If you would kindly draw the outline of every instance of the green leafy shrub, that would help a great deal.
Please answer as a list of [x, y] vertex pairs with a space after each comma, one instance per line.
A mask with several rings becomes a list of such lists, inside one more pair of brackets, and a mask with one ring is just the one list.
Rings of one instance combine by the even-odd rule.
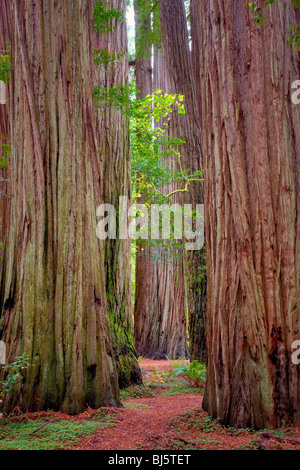
[[206, 366], [202, 364], [195, 360], [191, 363], [183, 363], [178, 366], [174, 368], [173, 375], [175, 377], [183, 377], [189, 384], [193, 388], [202, 388], [206, 380]]
[[2, 381], [0, 381], [0, 399], [7, 394], [11, 394], [14, 393], [15, 388], [18, 383], [23, 379], [23, 371], [27, 369], [29, 365], [29, 357], [27, 354], [23, 354], [22, 356], [16, 357], [15, 362], [6, 365], [1, 368], [6, 374], [6, 378]]
[[10, 55], [4, 54], [0, 54], [0, 81], [7, 83], [10, 81], [10, 76], [11, 64]]
[[169, 364], [171, 367], [173, 371], [179, 367], [183, 364], [184, 364], [184, 360], [183, 362], [182, 357], [180, 357], [176, 360], [171, 360], [167, 355], [166, 358], [168, 360]]
[[[7, 168], [11, 152], [10, 149], [10, 145], [5, 143], [2, 143], [0, 145], [0, 169], [4, 169]], [[2, 136], [2, 140], [5, 142], [5, 136]]]

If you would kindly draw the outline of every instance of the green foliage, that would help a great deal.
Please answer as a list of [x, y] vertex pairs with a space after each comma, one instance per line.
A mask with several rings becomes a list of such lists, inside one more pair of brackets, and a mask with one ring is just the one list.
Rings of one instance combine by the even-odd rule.
[[183, 363], [178, 366], [174, 368], [173, 375], [175, 377], [181, 377], [185, 378], [191, 387], [196, 388], [200, 388], [206, 380], [206, 366], [202, 364], [195, 360], [191, 364]]
[[144, 356], [139, 356], [138, 359], [138, 365], [141, 366], [141, 364], [144, 358], [142, 357]]
[[9, 55], [5, 53], [0, 55], [0, 81], [7, 83], [9, 83], [10, 79], [11, 63], [10, 55]]
[[[136, 249], [137, 245], [135, 241], [133, 240], [132, 239], [131, 248], [131, 292], [133, 315], [134, 313], [135, 302], [136, 284]], [[140, 365], [143, 358], [141, 358], [143, 357], [139, 358], [139, 365]]]
[[164, 163], [165, 158], [176, 157], [174, 152], [177, 146], [185, 144], [181, 139], [170, 139], [167, 133], [172, 114], [175, 110], [179, 113], [185, 113], [183, 101], [184, 97], [180, 95], [165, 94], [162, 90], [157, 90], [143, 99], [132, 100], [130, 110], [131, 134], [132, 166], [133, 172], [134, 197], [136, 201], [143, 195], [144, 203], [149, 204], [154, 203], [165, 202], [165, 196], [156, 189], [172, 182], [180, 180], [180, 171], [175, 172], [171, 169], [169, 164]]
[[94, 94], [96, 105], [100, 114], [105, 114], [106, 110], [109, 109], [121, 110], [124, 113], [129, 113], [130, 97], [132, 89], [133, 84], [127, 85], [121, 85], [116, 87], [112, 87], [108, 88], [100, 84], [97, 86], [95, 86]]
[[269, 4], [270, 5], [277, 3], [277, 0], [267, 0], [264, 7], [266, 8]]
[[[196, 172], [190, 175], [188, 170], [182, 169], [178, 147], [185, 144], [184, 140], [168, 137], [168, 130], [172, 113], [185, 114], [184, 96], [179, 94], [168, 94], [159, 89], [142, 99], [136, 99], [136, 93], [135, 85], [132, 81], [129, 85], [108, 88], [100, 84], [95, 87], [95, 101], [99, 111], [102, 115], [109, 109], [119, 110], [130, 117], [131, 146], [134, 196], [135, 202], [143, 196], [143, 203], [148, 204], [154, 203], [161, 204], [170, 202], [170, 196], [174, 193], [164, 195], [158, 188], [175, 183], [184, 182], [184, 187], [174, 192], [186, 191], [192, 181], [201, 181], [202, 172]], [[171, 169], [170, 160], [176, 160], [176, 170]]]
[[100, 70], [101, 71], [108, 73], [108, 71], [109, 67], [113, 65], [117, 65], [122, 63], [122, 59], [126, 53], [122, 52], [109, 52], [108, 50], [104, 49], [99, 50], [95, 49], [94, 52], [94, 60], [95, 64]]
[[[198, 171], [190, 174], [189, 170], [182, 167], [180, 149], [186, 142], [177, 138], [170, 138], [169, 133], [170, 123], [173, 113], [185, 114], [184, 96], [180, 94], [169, 94], [158, 90], [142, 99], [135, 98], [138, 94], [133, 81], [128, 84], [108, 88], [99, 83], [95, 88], [95, 102], [100, 114], [104, 114], [110, 109], [120, 111], [130, 119], [130, 133], [132, 165], [133, 199], [135, 203], [141, 202], [149, 208], [151, 204], [170, 204], [175, 193], [188, 192], [191, 183], [203, 181], [202, 172]], [[143, 245], [150, 245], [157, 250], [153, 252], [153, 259], [158, 261], [161, 253], [163, 247], [164, 259], [168, 258], [174, 260], [174, 257], [181, 258], [184, 250], [182, 243], [174, 240], [173, 232], [174, 220], [171, 221], [171, 240], [166, 243], [162, 240], [142, 240]], [[176, 185], [176, 189], [167, 194], [167, 191], [161, 191], [168, 185]], [[132, 265], [135, 266], [135, 258], [137, 245], [133, 242]], [[133, 269], [132, 286], [134, 292], [135, 282]]]
[[67, 420], [62, 419], [49, 424], [45, 427], [33, 435], [33, 431], [47, 422], [40, 419], [26, 422], [18, 422], [12, 419], [6, 420], [0, 424], [0, 450], [46, 450], [65, 449], [70, 446], [75, 444], [88, 435], [92, 435], [106, 428], [115, 424], [115, 413], [110, 410], [102, 410], [96, 411], [93, 419], [79, 419], [71, 418]]
[[144, 404], [138, 403], [125, 403], [124, 406], [126, 408], [135, 409], [133, 410], [142, 411], [147, 411], [149, 407], [149, 406]]
[[[184, 96], [179, 94], [171, 94], [165, 93], [161, 90], [157, 90], [151, 95], [149, 95], [142, 99], [133, 100], [130, 107], [131, 129], [131, 140], [134, 196], [136, 201], [143, 196], [143, 201], [145, 205], [155, 204], [164, 204], [170, 202], [170, 198], [174, 193], [164, 194], [158, 188], [175, 183], [184, 183], [184, 188], [175, 190], [175, 193], [183, 191], [187, 191], [189, 186], [192, 181], [199, 181], [202, 175], [202, 172], [196, 172], [190, 175], [188, 170], [182, 168], [180, 157], [179, 147], [185, 144], [183, 140], [176, 138], [169, 138], [168, 131], [173, 112], [185, 115]], [[173, 166], [176, 170], [172, 169], [171, 161], [176, 162]]]
[[254, 20], [256, 24], [260, 25], [264, 25], [264, 23], [266, 20], [266, 18], [262, 16], [262, 12], [261, 8], [257, 6], [257, 2], [255, 1], [251, 2], [248, 2], [249, 7], [251, 12], [254, 16], [253, 20]]
[[[186, 277], [186, 283], [187, 287], [195, 289], [195, 292], [200, 292], [202, 287], [202, 283], [205, 279], [207, 274], [207, 267], [204, 263], [206, 258], [205, 256], [206, 252], [205, 242], [202, 248], [203, 260], [203, 264], [200, 263], [195, 266], [190, 259], [185, 259], [184, 263], [185, 267]], [[195, 288], [196, 283], [199, 286], [196, 290]]]
[[122, 22], [124, 18], [124, 14], [117, 9], [112, 9], [109, 2], [95, 1], [94, 9], [95, 33], [106, 34], [116, 29], [116, 22]]
[[159, 2], [157, 1], [152, 2], [151, 0], [135, 0], [136, 12], [138, 11], [136, 27], [136, 40], [135, 47], [136, 51], [135, 57], [137, 60], [142, 59], [149, 59], [151, 56], [151, 50], [153, 45], [157, 49], [161, 43], [161, 29], [159, 9]]
[[205, 414], [201, 408], [194, 408], [178, 416], [171, 419], [171, 424], [173, 428], [183, 428], [188, 430], [192, 429], [204, 433], [223, 433], [225, 428], [221, 425], [218, 419], [215, 420]]
[[20, 383], [23, 379], [23, 371], [27, 369], [29, 365], [29, 357], [27, 354], [23, 354], [22, 356], [16, 357], [15, 362], [4, 366], [2, 368], [3, 371], [6, 372], [6, 378], [0, 382], [0, 397], [4, 396], [7, 394], [13, 394], [15, 390], [16, 385]]
[[178, 385], [174, 387], [171, 388], [165, 392], [160, 395], [165, 396], [174, 396], [181, 395], [194, 394], [198, 394], [196, 393], [203, 394], [205, 389], [201, 388], [188, 387], [184, 384], [180, 385]]
[[172, 374], [171, 372], [162, 370], [162, 369], [155, 365], [150, 365], [151, 373], [150, 384], [153, 384], [153, 382], [164, 384], [164, 383], [168, 382]]
[[178, 368], [182, 366], [183, 363], [184, 365], [184, 360], [183, 362], [182, 357], [180, 357], [176, 360], [174, 360], [170, 359], [167, 355], [166, 358], [173, 371]]
[[[0, 146], [2, 148], [2, 152], [3, 152], [0, 156], [0, 169], [4, 169], [7, 168], [10, 155], [11, 154], [10, 145], [3, 143], [1, 143]], [[5, 136], [2, 136], [2, 140], [5, 141]]]
[[297, 24], [290, 27], [290, 31], [293, 31], [293, 33], [290, 40], [288, 44], [292, 46], [294, 50], [296, 50], [300, 51], [300, 28], [299, 24]]
[[153, 397], [155, 396], [155, 392], [149, 386], [145, 385], [140, 385], [142, 386], [133, 386], [126, 389], [120, 391], [121, 400], [126, 400], [134, 398], [140, 398]]

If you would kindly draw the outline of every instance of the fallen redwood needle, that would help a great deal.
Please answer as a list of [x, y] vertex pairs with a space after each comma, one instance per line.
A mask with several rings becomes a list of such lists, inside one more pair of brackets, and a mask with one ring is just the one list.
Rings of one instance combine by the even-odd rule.
[[38, 431], [42, 429], [48, 425], [60, 419], [58, 418], [56, 418], [44, 424], [39, 427], [32, 432], [31, 435], [36, 433]]

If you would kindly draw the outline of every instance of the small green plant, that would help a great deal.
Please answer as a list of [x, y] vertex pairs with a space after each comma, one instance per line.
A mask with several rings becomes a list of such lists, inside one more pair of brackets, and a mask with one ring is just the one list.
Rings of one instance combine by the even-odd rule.
[[151, 371], [151, 376], [150, 383], [157, 382], [162, 384], [169, 380], [172, 374], [170, 372], [161, 370], [158, 366], [152, 365], [150, 365]]
[[101, 49], [99, 50], [95, 49], [94, 52], [94, 61], [95, 65], [99, 68], [99, 70], [107, 73], [110, 66], [122, 64], [122, 59], [126, 53], [122, 52], [109, 52], [109, 51], [105, 49]]
[[202, 388], [206, 380], [206, 366], [202, 364], [195, 360], [191, 363], [184, 363], [175, 368], [174, 367], [173, 376], [176, 377], [183, 377], [189, 384], [193, 388]]
[[253, 19], [257, 25], [264, 25], [264, 23], [266, 20], [266, 18], [262, 16], [262, 9], [257, 6], [257, 2], [255, 1], [251, 2], [248, 2], [248, 4], [250, 8], [251, 13], [254, 15]]
[[[0, 145], [0, 169], [4, 169], [7, 168], [9, 159], [11, 154], [10, 145], [5, 143], [2, 143]], [[2, 136], [2, 138], [3, 142], [5, 142], [5, 136]], [[2, 153], [1, 151], [2, 148]]]
[[181, 366], [181, 365], [185, 363], [184, 362], [182, 358], [183, 357], [180, 357], [176, 360], [171, 360], [167, 355], [166, 358], [173, 371], [177, 368]]
[[9, 83], [10, 79], [11, 62], [10, 55], [6, 54], [0, 54], [0, 81], [2, 81], [5, 83]]
[[141, 366], [141, 364], [144, 358], [143, 356], [139, 356], [138, 361], [138, 365]]
[[0, 399], [7, 394], [13, 394], [16, 386], [16, 385], [20, 383], [23, 378], [23, 373], [29, 366], [29, 357], [26, 353], [21, 356], [16, 358], [14, 362], [6, 365], [1, 368], [6, 374], [6, 378], [0, 382]]
[[107, 109], [112, 109], [121, 110], [125, 114], [129, 109], [129, 97], [132, 89], [132, 85], [122, 85], [115, 87], [107, 88], [100, 84], [97, 86], [95, 86], [94, 94], [96, 105], [100, 114], [105, 114]]

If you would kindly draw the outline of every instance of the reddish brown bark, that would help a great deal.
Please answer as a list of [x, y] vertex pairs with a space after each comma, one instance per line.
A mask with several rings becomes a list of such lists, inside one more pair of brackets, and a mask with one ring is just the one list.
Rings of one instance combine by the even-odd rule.
[[29, 0], [24, 1], [13, 0], [12, 25], [12, 75], [11, 84], [12, 150], [10, 188], [11, 199], [9, 217], [8, 243], [5, 248], [0, 300], [1, 308], [0, 336], [7, 346], [7, 360], [11, 362], [17, 354], [28, 353], [31, 366], [26, 373], [26, 379], [19, 392], [7, 398], [5, 409], [10, 410], [16, 403], [24, 409], [62, 409], [71, 413], [82, 411], [86, 406], [97, 407], [106, 404], [114, 405], [119, 403], [116, 367], [113, 356], [111, 335], [107, 310], [104, 268], [104, 246], [96, 236], [96, 208], [102, 201], [99, 148], [95, 126], [96, 114], [93, 89], [94, 65], [92, 3], [88, 0]]
[[[186, 115], [174, 116], [171, 133], [176, 137], [180, 138], [186, 142], [180, 149], [183, 168], [192, 173], [203, 169], [203, 164], [201, 144], [201, 133], [199, 107], [193, 73], [192, 60], [189, 43], [186, 14], [183, 0], [159, 0], [165, 65], [169, 78], [169, 92], [183, 94], [185, 98]], [[205, 249], [192, 252], [187, 252], [185, 258], [185, 269], [189, 323], [189, 332], [190, 354], [192, 360], [196, 359], [204, 363], [206, 354], [205, 337], [206, 285], [205, 258]], [[181, 201], [188, 204], [192, 204], [195, 210], [197, 204], [204, 204], [203, 185], [199, 182], [195, 182], [190, 187], [189, 192], [184, 195]]]
[[192, 22], [198, 25], [198, 78], [200, 86], [205, 166], [205, 192], [208, 282], [207, 334], [208, 354], [208, 375], [204, 407], [211, 415], [230, 425], [257, 428], [274, 428], [288, 422], [300, 424], [299, 389], [299, 367], [293, 364], [291, 358], [293, 340], [299, 339], [300, 268], [300, 228], [299, 224], [300, 194], [299, 189], [300, 107], [292, 104], [291, 98], [292, 82], [298, 78], [298, 53], [288, 46], [289, 28], [294, 22], [294, 11], [289, 3], [279, 2], [268, 10], [268, 18], [263, 28], [256, 25], [248, 7], [235, 0], [231, 2], [208, 0], [200, 2], [192, 0]]

